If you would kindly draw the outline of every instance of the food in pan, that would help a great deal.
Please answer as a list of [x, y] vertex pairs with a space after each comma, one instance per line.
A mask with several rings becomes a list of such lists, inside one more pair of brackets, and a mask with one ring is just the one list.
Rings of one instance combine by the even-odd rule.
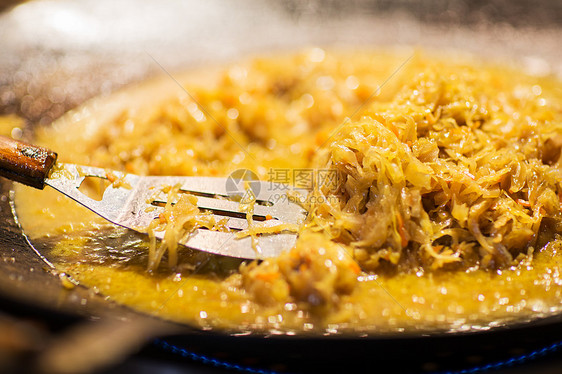
[[518, 67], [483, 62], [469, 55], [415, 53], [399, 51], [349, 51], [329, 52], [315, 48], [293, 55], [265, 57], [202, 72], [176, 75], [189, 94], [167, 78], [139, 85], [93, 101], [37, 132], [36, 142], [59, 151], [60, 160], [141, 174], [226, 176], [238, 169], [250, 169], [262, 180], [284, 183], [299, 200], [298, 189], [309, 189], [311, 194], [300, 202], [308, 212], [295, 247], [276, 258], [253, 262], [213, 256], [183, 248], [159, 248], [163, 256], [150, 257], [148, 239], [107, 224], [90, 212], [52, 193], [16, 186], [16, 211], [25, 231], [57, 268], [112, 300], [164, 318], [208, 328], [292, 333], [311, 330], [321, 332], [485, 329], [495, 325], [559, 312], [561, 299], [560, 258], [561, 207], [562, 85], [556, 78], [530, 76]]

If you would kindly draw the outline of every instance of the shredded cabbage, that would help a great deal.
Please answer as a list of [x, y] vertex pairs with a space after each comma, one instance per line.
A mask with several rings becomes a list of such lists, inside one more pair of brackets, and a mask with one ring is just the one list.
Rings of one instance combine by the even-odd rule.
[[[168, 265], [171, 269], [177, 265], [177, 258], [178, 242], [185, 240], [198, 228], [206, 228], [212, 230], [229, 231], [225, 226], [226, 219], [218, 221], [215, 218], [210, 212], [201, 210], [197, 206], [197, 197], [192, 195], [179, 193], [179, 186], [172, 187], [168, 186], [163, 189], [168, 190], [166, 204], [164, 211], [158, 218], [152, 221], [146, 229], [150, 240], [149, 247], [148, 270], [153, 271], [158, 267], [164, 254], [167, 252], [168, 260]], [[165, 231], [163, 239], [158, 243], [155, 234], [158, 231]]]
[[372, 106], [362, 119], [346, 123], [315, 161], [317, 167], [337, 169], [341, 183], [335, 190], [319, 184], [313, 192], [324, 197], [310, 207], [309, 225], [350, 248], [363, 269], [372, 270], [388, 264], [404, 268], [421, 267], [434, 270], [449, 265], [496, 267], [510, 266], [519, 255], [533, 252], [541, 225], [547, 218], [560, 222], [561, 171], [560, 166], [560, 133], [562, 125], [529, 116], [516, 126], [504, 116], [511, 109], [501, 96], [489, 96], [476, 90], [483, 83], [449, 79], [433, 74], [419, 74], [416, 81], [401, 90], [392, 102]]

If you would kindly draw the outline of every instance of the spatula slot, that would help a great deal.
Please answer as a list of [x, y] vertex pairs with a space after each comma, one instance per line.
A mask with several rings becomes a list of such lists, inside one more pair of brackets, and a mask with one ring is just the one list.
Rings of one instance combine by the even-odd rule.
[[[236, 195], [222, 195], [189, 190], [181, 189], [178, 191], [181, 193], [193, 195], [199, 197], [218, 198], [222, 198], [234, 201], [239, 202], [242, 196]], [[255, 199], [255, 203], [262, 206], [271, 206], [274, 204], [269, 201], [259, 199]]]
[[88, 197], [96, 201], [102, 201], [105, 190], [112, 184], [108, 179], [98, 177], [90, 176], [86, 176], [78, 188], [79, 191]]
[[[226, 217], [236, 218], [241, 219], [247, 219], [245, 212], [237, 212], [225, 210], [209, 208], [205, 207], [198, 207], [204, 211], [208, 211], [217, 216]], [[278, 219], [273, 217], [268, 217], [261, 215], [255, 214], [251, 216], [254, 221], [265, 221], [269, 219]], [[161, 207], [165, 207], [167, 203], [159, 201], [152, 201], [150, 205]], [[176, 205], [173, 202], [172, 205]]]

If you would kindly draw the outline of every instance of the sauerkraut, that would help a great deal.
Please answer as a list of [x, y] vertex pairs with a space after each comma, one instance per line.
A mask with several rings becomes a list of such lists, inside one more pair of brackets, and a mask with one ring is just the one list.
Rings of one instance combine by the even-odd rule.
[[[495, 65], [466, 55], [417, 53], [400, 69], [412, 52], [328, 52], [316, 47], [301, 53], [257, 59], [208, 72], [176, 76], [205, 111], [168, 78], [126, 90], [66, 116], [50, 127], [38, 130], [38, 143], [59, 151], [61, 161], [121, 170], [136, 174], [228, 176], [235, 169], [253, 170], [259, 178], [288, 185], [289, 192], [309, 213], [302, 226], [285, 228], [300, 233], [295, 247], [275, 259], [250, 262], [217, 257], [174, 247], [178, 238], [198, 227], [221, 227], [188, 196], [182, 197], [152, 228], [166, 230], [166, 240], [150, 248], [145, 239], [124, 240], [128, 235], [50, 191], [33, 191], [18, 186], [16, 201], [20, 221], [32, 240], [48, 240], [44, 254], [63, 271], [114, 300], [162, 317], [202, 326], [283, 331], [326, 330], [383, 331], [413, 329], [467, 329], [558, 312], [562, 295], [561, 218], [562, 84], [553, 77], [535, 77], [508, 65]], [[295, 190], [299, 171], [311, 172], [313, 182], [307, 199], [300, 200]], [[271, 235], [255, 222], [242, 235]], [[328, 183], [319, 175], [327, 170], [337, 176]]]
[[[487, 75], [462, 79], [457, 76], [431, 71], [421, 73], [388, 103], [372, 105], [361, 119], [345, 123], [327, 146], [327, 150], [319, 152], [314, 165], [337, 169], [341, 183], [337, 190], [329, 190], [321, 185], [316, 187], [316, 193], [336, 198], [337, 203], [312, 206], [312, 225], [320, 228], [334, 240], [345, 244], [365, 270], [374, 270], [383, 265], [397, 266], [404, 270], [422, 266], [430, 269], [468, 267], [500, 268], [513, 265], [534, 251], [540, 235], [541, 224], [558, 227], [561, 220], [562, 171], [560, 161], [562, 125], [559, 121], [560, 112], [546, 109], [532, 88], [513, 87], [510, 91], [492, 95], [487, 92], [494, 83], [495, 77]], [[551, 241], [555, 230], [550, 230]]]

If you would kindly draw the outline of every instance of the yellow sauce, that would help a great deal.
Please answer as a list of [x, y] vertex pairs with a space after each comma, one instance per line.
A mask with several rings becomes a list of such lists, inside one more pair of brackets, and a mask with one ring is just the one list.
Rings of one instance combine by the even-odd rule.
[[[562, 297], [560, 242], [554, 240], [528, 257], [499, 268], [470, 267], [434, 269], [416, 268], [387, 272], [363, 266], [363, 272], [352, 257], [331, 262], [345, 247], [319, 235], [305, 235], [293, 254], [257, 265], [180, 250], [178, 267], [170, 270], [163, 261], [156, 272], [147, 272], [147, 239], [114, 226], [52, 190], [38, 191], [18, 185], [16, 189], [16, 208], [21, 225], [33, 241], [49, 243], [44, 256], [83, 285], [95, 289], [112, 300], [163, 318], [207, 328], [238, 330], [256, 329], [283, 332], [322, 331], [368, 331], [381, 332], [442, 329], [449, 330], [482, 329], [560, 312]], [[417, 54], [400, 69], [396, 70], [409, 57], [409, 53], [372, 51], [328, 53], [316, 48], [293, 55], [262, 58], [209, 71], [177, 75], [178, 79], [208, 112], [202, 111], [184, 91], [167, 78], [145, 83], [91, 102], [61, 118], [51, 127], [38, 130], [36, 142], [59, 152], [59, 161], [110, 168], [140, 174], [226, 176], [235, 169], [249, 168], [265, 181], [270, 177], [281, 182], [292, 182], [295, 170], [313, 168], [315, 158], [349, 116], [353, 122], [390, 104], [423, 73], [429, 82], [460, 82], [478, 94], [503, 104], [496, 116], [518, 127], [525, 118], [560, 125], [562, 121], [562, 84], [551, 77], [538, 79], [509, 66], [485, 65], [468, 56]], [[395, 75], [380, 87], [396, 71]]]

